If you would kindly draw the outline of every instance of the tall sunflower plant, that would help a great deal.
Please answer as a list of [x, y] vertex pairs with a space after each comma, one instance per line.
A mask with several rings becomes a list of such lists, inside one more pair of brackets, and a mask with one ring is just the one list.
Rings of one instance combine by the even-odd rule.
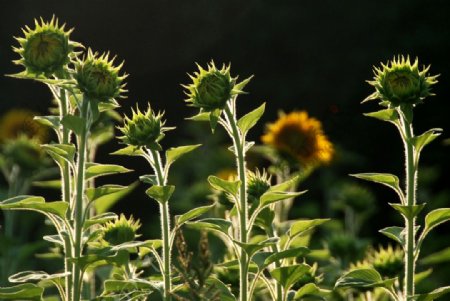
[[191, 106], [199, 109], [199, 113], [189, 119], [196, 121], [209, 121], [213, 134], [217, 125], [221, 126], [231, 139], [232, 144], [229, 149], [236, 158], [236, 176], [225, 179], [212, 175], [207, 178], [210, 186], [225, 198], [231, 205], [224, 218], [211, 217], [187, 222], [189, 228], [207, 230], [221, 237], [230, 252], [225, 261], [217, 265], [218, 273], [232, 273], [239, 270], [239, 284], [235, 291], [230, 291], [230, 300], [237, 299], [241, 301], [256, 300], [261, 297], [273, 300], [295, 300], [310, 296], [323, 297], [329, 292], [319, 288], [317, 284], [321, 278], [314, 275], [318, 266], [307, 264], [305, 258], [310, 250], [300, 242], [299, 238], [327, 219], [291, 222], [282, 236], [272, 227], [276, 214], [275, 207], [278, 202], [302, 195], [306, 191], [296, 192], [291, 190], [296, 178], [272, 185], [270, 176], [264, 171], [251, 171], [247, 168], [246, 155], [255, 143], [246, 139], [249, 131], [255, 126], [265, 110], [265, 104], [238, 118], [237, 97], [245, 93], [243, 89], [249, 82], [251, 77], [240, 82], [230, 75], [230, 66], [223, 65], [220, 69], [211, 61], [205, 69], [198, 65], [198, 71], [191, 75], [192, 82], [188, 85], [184, 85], [188, 97], [186, 102]]
[[384, 289], [391, 299], [397, 301], [428, 300], [434, 300], [450, 292], [450, 286], [438, 288], [428, 293], [416, 293], [416, 283], [428, 275], [427, 271], [417, 272], [416, 267], [420, 254], [421, 248], [426, 238], [433, 229], [450, 220], [450, 208], [438, 208], [427, 213], [422, 225], [418, 225], [418, 219], [427, 204], [417, 199], [419, 160], [424, 147], [437, 138], [443, 130], [439, 128], [434, 128], [418, 135], [414, 134], [413, 125], [414, 109], [428, 97], [432, 96], [431, 87], [437, 83], [437, 76], [431, 76], [429, 72], [430, 66], [420, 69], [418, 59], [411, 61], [409, 57], [399, 56], [378, 67], [374, 68], [374, 79], [368, 82], [376, 90], [362, 102], [378, 100], [383, 109], [378, 111], [364, 114], [370, 117], [393, 124], [399, 132], [405, 150], [405, 180], [402, 188], [398, 176], [388, 173], [361, 173], [351, 175], [357, 178], [381, 184], [390, 188], [397, 194], [399, 202], [388, 204], [401, 215], [405, 224], [401, 226], [392, 226], [379, 230], [382, 234], [395, 241], [400, 247], [403, 252], [403, 275], [383, 275], [375, 267], [355, 267], [340, 277], [336, 283], [335, 288], [349, 288], [369, 291], [378, 288]]
[[[119, 106], [117, 100], [123, 96], [125, 75], [121, 74], [122, 63], [118, 67], [108, 53], [100, 54], [89, 50], [85, 52], [82, 44], [69, 40], [73, 29], [67, 30], [54, 16], [50, 21], [36, 20], [33, 28], [26, 26], [23, 30], [23, 36], [16, 38], [20, 46], [13, 48], [20, 58], [14, 62], [24, 67], [24, 71], [9, 76], [22, 79], [31, 79], [45, 84], [51, 92], [57, 104], [57, 109], [54, 115], [34, 117], [37, 121], [51, 128], [56, 133], [57, 141], [41, 145], [42, 149], [54, 160], [60, 170], [60, 180], [56, 183], [52, 180], [52, 186], [56, 185], [61, 188], [61, 201], [46, 201], [43, 197], [28, 195], [17, 195], [0, 202], [0, 208], [4, 210], [27, 210], [42, 213], [57, 232], [42, 238], [62, 251], [64, 265], [60, 273], [50, 274], [44, 271], [25, 271], [10, 276], [9, 281], [14, 285], [0, 288], [0, 298], [14, 300], [43, 300], [45, 288], [56, 287], [49, 292], [57, 291], [61, 300], [77, 301], [83, 299], [95, 299], [88, 291], [89, 283], [84, 283], [85, 276], [92, 268], [103, 264], [116, 265], [123, 265], [127, 258], [121, 251], [129, 249], [127, 245], [112, 245], [103, 238], [106, 232], [105, 224], [119, 222], [116, 214], [102, 211], [106, 203], [116, 199], [130, 190], [133, 186], [106, 185], [98, 187], [88, 186], [86, 183], [97, 177], [131, 171], [119, 165], [89, 162], [88, 155], [89, 143], [93, 126], [101, 114]], [[98, 208], [98, 214], [92, 215], [91, 207]]]

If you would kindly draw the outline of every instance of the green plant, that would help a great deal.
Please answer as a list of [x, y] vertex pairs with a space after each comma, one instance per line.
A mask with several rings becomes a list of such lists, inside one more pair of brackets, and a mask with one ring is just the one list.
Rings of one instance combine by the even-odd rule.
[[425, 98], [431, 95], [430, 88], [437, 82], [436, 77], [428, 74], [429, 66], [420, 70], [417, 58], [412, 64], [409, 57], [400, 56], [374, 70], [374, 80], [368, 82], [377, 90], [362, 102], [380, 99], [380, 103], [385, 109], [364, 115], [394, 124], [399, 131], [405, 150], [405, 188], [401, 189], [399, 178], [395, 175], [384, 173], [364, 173], [351, 175], [358, 178], [382, 184], [394, 190], [398, 195], [400, 203], [389, 203], [404, 219], [405, 223], [404, 227], [395, 226], [384, 228], [380, 232], [400, 244], [404, 251], [404, 281], [402, 290], [394, 289], [395, 277], [383, 278], [378, 271], [372, 268], [355, 269], [343, 275], [336, 283], [336, 287], [353, 287], [367, 290], [378, 287], [384, 288], [395, 301], [426, 300], [433, 300], [449, 292], [450, 286], [440, 288], [425, 294], [415, 294], [416, 263], [424, 240], [431, 230], [450, 219], [450, 208], [442, 208], [431, 211], [426, 215], [424, 224], [418, 237], [419, 228], [416, 224], [417, 217], [425, 207], [425, 203], [418, 203], [416, 199], [419, 160], [422, 149], [440, 135], [441, 129], [431, 129], [420, 135], [414, 135], [413, 128], [413, 108], [423, 102]]

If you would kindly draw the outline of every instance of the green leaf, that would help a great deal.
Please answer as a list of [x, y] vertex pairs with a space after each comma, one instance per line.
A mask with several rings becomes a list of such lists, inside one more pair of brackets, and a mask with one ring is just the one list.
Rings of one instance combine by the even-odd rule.
[[429, 265], [434, 264], [438, 264], [446, 262], [450, 262], [450, 247], [447, 248], [442, 250], [427, 256], [421, 260], [422, 265], [423, 264]]
[[45, 202], [45, 198], [34, 196], [22, 195], [5, 200], [0, 203], [0, 209], [9, 210], [25, 210], [36, 211], [45, 214], [52, 214], [60, 217], [64, 219], [68, 208], [68, 203], [62, 201], [52, 202]]
[[131, 145], [124, 148], [118, 150], [110, 154], [113, 155], [117, 155], [134, 156], [140, 156], [144, 155], [144, 151], [140, 148], [139, 148], [136, 147]]
[[50, 115], [52, 116], [35, 116], [34, 119], [35, 120], [41, 124], [47, 126], [48, 126], [56, 130], [58, 129], [60, 124], [60, 120], [59, 116], [54, 116]]
[[305, 297], [313, 296], [321, 299], [322, 300], [327, 300], [327, 299], [322, 298], [330, 293], [330, 291], [320, 289], [316, 284], [312, 283], [307, 283], [299, 289], [296, 293], [294, 297], [294, 300], [298, 300]]
[[359, 174], [350, 174], [350, 177], [351, 176], [365, 180], [374, 182], [379, 183], [391, 188], [392, 189], [397, 193], [402, 201], [404, 200], [404, 196], [402, 191], [400, 188], [399, 180], [397, 176], [391, 174], [383, 173], [361, 173]]
[[113, 220], [115, 220], [118, 218], [117, 214], [110, 212], [107, 212], [100, 214], [88, 219], [84, 222], [84, 228], [86, 229], [92, 226], [92, 225], [103, 224]]
[[62, 118], [61, 123], [63, 126], [71, 130], [77, 135], [79, 136], [83, 134], [83, 130], [84, 132], [86, 127], [86, 122], [84, 119], [77, 116], [71, 115], [67, 115]]
[[186, 118], [186, 120], [199, 121], [209, 121], [210, 119], [210, 112], [201, 112], [191, 117]]
[[190, 145], [177, 147], [168, 149], [166, 152], [166, 164], [170, 165], [182, 156], [194, 150], [200, 146], [202, 145], [200, 144], [196, 144], [198, 145]]
[[215, 231], [228, 235], [228, 231], [232, 224], [230, 221], [224, 219], [218, 218], [207, 218], [196, 221], [190, 222], [186, 222], [189, 228], [195, 229], [198, 230], [204, 230], [209, 231], [207, 230]]
[[35, 181], [31, 184], [33, 184], [33, 186], [38, 187], [54, 189], [61, 189], [61, 180], [49, 180], [47, 181]]
[[298, 182], [300, 177], [299, 176], [295, 176], [290, 179], [282, 183], [273, 186], [268, 190], [271, 191], [286, 191], [291, 189], [296, 186]]
[[4, 299], [13, 300], [41, 300], [44, 290], [43, 288], [31, 283], [27, 283], [21, 284], [15, 286], [7, 287], [0, 287], [0, 298]]
[[369, 288], [382, 287], [387, 288], [391, 287], [395, 280], [396, 279], [391, 279], [383, 280], [381, 276], [375, 269], [371, 268], [364, 268], [360, 269], [356, 269], [352, 271], [346, 273], [339, 278], [335, 284], [335, 288], [343, 287], [364, 288]]
[[329, 221], [331, 219], [314, 219], [310, 220], [299, 220], [293, 223], [290, 228], [289, 232], [289, 236], [292, 238], [298, 235], [300, 235], [304, 233], [309, 231], [317, 226]]
[[424, 203], [422, 204], [409, 206], [405, 205], [389, 203], [389, 205], [399, 212], [407, 219], [411, 219], [417, 217], [420, 212], [422, 211], [426, 204]]
[[104, 288], [105, 292], [120, 292], [145, 291], [157, 291], [161, 292], [163, 286], [162, 282], [149, 281], [141, 279], [128, 279], [126, 280], [106, 280], [104, 283]]
[[36, 281], [49, 280], [65, 278], [67, 276], [71, 274], [69, 273], [49, 274], [43, 271], [22, 271], [11, 276], [7, 279], [12, 283], [22, 283], [32, 281]]
[[195, 208], [183, 214], [176, 219], [177, 221], [177, 225], [180, 226], [188, 221], [189, 221], [196, 218], [201, 215], [202, 215], [207, 212], [213, 207], [214, 207], [214, 204], [206, 206], [204, 206]]
[[405, 236], [404, 227], [393, 226], [391, 227], [387, 227], [383, 229], [379, 230], [379, 232], [388, 237], [399, 243], [400, 245], [404, 246], [405, 244]]
[[243, 116], [237, 121], [237, 125], [240, 129], [244, 135], [255, 125], [263, 114], [265, 109], [265, 103], [264, 103], [256, 109]]
[[162, 204], [167, 202], [169, 200], [175, 189], [175, 186], [171, 185], [163, 186], [155, 185], [146, 190], [146, 194], [158, 202]]
[[294, 198], [307, 192], [306, 191], [296, 192], [294, 192], [272, 191], [268, 190], [270, 191], [265, 192], [260, 198], [260, 207], [262, 208], [274, 203], [287, 199]]
[[64, 243], [63, 239], [61, 235], [45, 235], [44, 237], [43, 235], [43, 240], [53, 243], [62, 247], [64, 247]]
[[234, 242], [242, 248], [246, 252], [250, 259], [256, 252], [266, 247], [268, 247], [275, 244], [279, 239], [278, 237], [271, 237], [273, 238], [269, 238], [257, 243], [244, 243], [234, 240]]
[[133, 171], [131, 170], [119, 165], [110, 164], [88, 163], [86, 165], [86, 172], [85, 176], [86, 180], [92, 179], [97, 177], [102, 176], [120, 173], [125, 173]]
[[442, 287], [432, 291], [432, 292], [425, 294], [421, 294], [415, 295], [413, 296], [413, 300], [418, 301], [432, 301], [450, 292], [450, 286], [445, 286], [447, 287]]
[[311, 267], [306, 264], [298, 264], [294, 265], [276, 268], [269, 272], [275, 280], [283, 286], [285, 290], [287, 290], [303, 277], [307, 273], [310, 271]]
[[237, 94], [241, 94], [245, 92], [242, 91], [244, 87], [248, 84], [253, 77], [253, 75], [249, 77], [238, 83], [234, 85], [233, 90], [233, 92]]
[[62, 164], [64, 160], [70, 163], [74, 163], [74, 157], [76, 150], [74, 145], [72, 144], [43, 144], [42, 147], [58, 164]]
[[139, 180], [144, 183], [152, 185], [157, 185], [158, 182], [157, 177], [156, 175], [143, 175], [139, 177]]
[[442, 131], [444, 131], [440, 128], [434, 128], [429, 130], [418, 136], [416, 136], [412, 138], [412, 142], [415, 148], [416, 153], [420, 153], [424, 147], [430, 143], [434, 140], [439, 136], [440, 136]]
[[383, 109], [385, 110], [375, 111], [377, 112], [366, 113], [363, 115], [370, 117], [371, 117], [384, 121], [390, 122], [395, 124], [398, 122], [399, 118], [399, 116], [396, 110], [394, 109]]
[[441, 208], [432, 211], [426, 215], [425, 220], [425, 227], [421, 236], [422, 239], [434, 228], [443, 223], [450, 220], [450, 208]]
[[235, 296], [233, 294], [229, 286], [225, 284], [220, 280], [212, 276], [209, 276], [205, 282], [210, 287], [214, 287], [215, 291], [219, 291], [220, 292], [220, 296], [219, 296], [221, 301], [235, 301], [237, 300]]
[[223, 191], [228, 193], [234, 196], [236, 196], [238, 193], [241, 183], [238, 179], [238, 181], [228, 181], [215, 176], [209, 176], [208, 179], [209, 184], [215, 189], [219, 191]]
[[128, 186], [114, 185], [106, 185], [94, 188], [88, 188], [86, 191], [86, 195], [90, 202], [95, 201], [94, 206], [98, 214], [102, 214], [109, 210], [112, 206], [125, 196], [135, 188], [136, 188], [138, 183], [134, 181], [134, 183]]
[[265, 266], [269, 266], [271, 264], [275, 262], [286, 258], [299, 257], [303, 257], [309, 253], [311, 253], [309, 249], [305, 247], [297, 247], [299, 248], [295, 248], [286, 250], [279, 252], [277, 252], [269, 256], [264, 262]]

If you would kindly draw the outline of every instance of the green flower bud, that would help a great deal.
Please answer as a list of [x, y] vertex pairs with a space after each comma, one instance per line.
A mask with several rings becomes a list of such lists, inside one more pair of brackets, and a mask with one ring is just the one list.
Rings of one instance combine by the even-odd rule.
[[215, 110], [224, 108], [228, 100], [232, 98], [235, 95], [244, 93], [241, 89], [249, 82], [250, 78], [249, 78], [238, 84], [236, 84], [237, 77], [232, 78], [230, 74], [230, 65], [227, 66], [223, 65], [222, 69], [217, 69], [213, 61], [210, 62], [207, 71], [197, 64], [200, 72], [194, 72], [194, 76], [189, 75], [193, 82], [191, 85], [181, 85], [188, 90], [184, 93], [189, 97], [185, 100], [193, 105], [192, 106], [197, 107], [207, 112], [210, 112]]
[[136, 111], [132, 110], [132, 118], [125, 117], [123, 127], [119, 127], [119, 129], [125, 136], [119, 137], [125, 144], [132, 145], [136, 147], [148, 147], [152, 149], [161, 149], [158, 143], [164, 136], [164, 132], [171, 128], [164, 127], [165, 120], [162, 121], [163, 113], [159, 112], [156, 115], [149, 104], [147, 110], [144, 114], [137, 107]]
[[404, 254], [403, 250], [399, 247], [393, 248], [390, 244], [385, 248], [380, 246], [378, 250], [370, 250], [367, 259], [380, 274], [385, 277], [389, 278], [393, 278], [399, 276], [403, 272], [404, 258]]
[[62, 70], [69, 62], [71, 57], [77, 55], [73, 51], [75, 47], [81, 46], [81, 44], [70, 41], [69, 36], [73, 29], [65, 31], [65, 24], [59, 27], [58, 20], [53, 17], [50, 22], [46, 22], [41, 18], [41, 24], [35, 19], [35, 28], [32, 29], [27, 26], [22, 30], [25, 36], [24, 38], [16, 38], [21, 47], [19, 48], [14, 47], [13, 50], [21, 56], [20, 60], [13, 61], [17, 64], [25, 66], [27, 73], [38, 75], [43, 74], [49, 76]]
[[135, 234], [141, 225], [139, 220], [135, 221], [132, 216], [128, 220], [122, 213], [119, 219], [115, 220], [116, 221], [106, 223], [102, 228], [103, 232], [103, 240], [112, 245], [117, 245], [136, 240], [134, 239], [140, 235]]
[[383, 104], [391, 104], [392, 106], [407, 105], [415, 105], [422, 102], [425, 97], [433, 95], [430, 91], [432, 85], [437, 83], [436, 76], [428, 76], [429, 66], [419, 70], [417, 57], [412, 65], [409, 57], [399, 56], [386, 64], [382, 64], [381, 68], [374, 67], [374, 80], [368, 82], [377, 90], [365, 100], [380, 99]]
[[122, 97], [121, 93], [126, 92], [124, 89], [125, 85], [122, 81], [128, 76], [126, 75], [119, 76], [119, 72], [123, 65], [123, 63], [116, 67], [113, 65], [115, 57], [109, 60], [109, 53], [104, 53], [101, 55], [94, 53], [89, 48], [88, 54], [83, 61], [78, 61], [76, 65], [76, 71], [75, 78], [77, 81], [79, 89], [89, 98], [105, 102], [117, 97]]
[[259, 204], [259, 200], [262, 195], [269, 190], [270, 186], [271, 177], [264, 171], [262, 173], [258, 170], [255, 172], [248, 171], [247, 176], [247, 186], [248, 202], [254, 204]]
[[45, 154], [41, 147], [39, 143], [36, 139], [30, 138], [24, 135], [20, 135], [20, 136], [13, 140], [9, 140], [5, 141], [3, 147], [2, 151], [4, 155], [6, 161], [10, 164], [19, 166], [21, 170], [31, 172], [43, 167], [47, 163], [48, 163], [45, 159]]

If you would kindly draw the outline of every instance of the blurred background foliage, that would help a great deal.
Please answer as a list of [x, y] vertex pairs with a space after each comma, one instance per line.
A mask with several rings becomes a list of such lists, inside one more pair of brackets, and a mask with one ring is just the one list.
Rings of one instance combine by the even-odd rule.
[[[76, 28], [71, 38], [100, 51], [109, 50], [125, 63], [124, 70], [129, 74], [127, 99], [121, 101], [120, 114], [130, 114], [130, 107], [150, 101], [154, 109], [165, 111], [169, 126], [177, 126], [177, 130], [168, 133], [163, 143], [166, 147], [188, 144], [201, 143], [203, 147], [183, 159], [174, 167], [171, 180], [177, 187], [172, 203], [173, 213], [179, 214], [194, 206], [207, 203], [210, 191], [206, 183], [206, 175], [219, 173], [234, 166], [234, 159], [226, 149], [227, 139], [221, 130], [212, 137], [207, 124], [197, 124], [183, 119], [194, 114], [195, 110], [186, 108], [181, 83], [189, 82], [187, 75], [196, 69], [194, 61], [204, 65], [209, 61], [232, 63], [232, 75], [240, 74], [242, 79], [254, 74], [254, 78], [246, 89], [250, 93], [239, 98], [239, 113], [247, 112], [263, 102], [267, 102], [266, 113], [249, 138], [259, 143], [266, 122], [274, 122], [279, 111], [306, 110], [312, 116], [322, 121], [325, 133], [335, 146], [336, 156], [331, 164], [318, 169], [299, 186], [310, 191], [296, 201], [290, 213], [291, 218], [333, 217], [334, 221], [315, 235], [313, 245], [318, 249], [329, 246], [341, 269], [345, 269], [353, 261], [360, 260], [369, 245], [387, 244], [387, 240], [376, 231], [381, 228], [402, 223], [387, 204], [396, 198], [388, 189], [354, 181], [346, 174], [372, 171], [393, 173], [403, 177], [403, 148], [395, 128], [365, 117], [361, 113], [375, 110], [375, 104], [360, 105], [360, 101], [373, 91], [364, 81], [372, 78], [372, 66], [386, 61], [396, 54], [408, 54], [412, 57], [418, 56], [421, 64], [431, 64], [431, 74], [442, 74], [433, 90], [438, 95], [430, 98], [415, 110], [415, 128], [418, 133], [433, 127], [442, 127], [445, 134], [425, 150], [422, 156], [418, 200], [428, 204], [427, 209], [450, 206], [449, 84], [450, 80], [450, 2], [444, 0], [428, 1], [412, 0], [390, 1], [297, 1], [239, 0], [118, 1], [114, 0], [76, 1], [39, 0], [2, 1], [0, 8], [0, 74], [13, 74], [19, 69], [10, 62], [17, 57], [10, 48], [17, 43], [12, 36], [20, 36], [20, 28], [41, 16], [48, 19], [54, 14], [62, 21]], [[12, 109], [25, 108], [45, 115], [51, 105], [51, 96], [43, 85], [0, 76], [0, 115]], [[160, 228], [154, 222], [158, 212], [156, 203], [147, 198], [142, 185], [113, 207], [114, 211], [141, 218], [143, 239], [158, 237]], [[136, 173], [117, 176], [108, 182], [128, 184], [136, 180], [139, 175], [149, 173], [149, 169], [137, 160], [108, 155], [119, 147], [117, 140], [112, 140], [97, 149], [97, 162], [105, 163], [114, 162], [133, 169]], [[429, 237], [423, 249], [423, 257], [448, 247], [449, 226], [445, 225]], [[450, 275], [450, 256], [441, 259], [431, 258], [427, 262], [438, 262], [433, 279], [423, 284], [429, 289], [445, 284]], [[46, 226], [31, 214], [23, 214], [23, 226], [33, 232], [23, 236], [28, 241], [38, 241]], [[32, 192], [57, 199], [59, 193], [34, 187]], [[267, 162], [255, 155], [249, 157], [250, 166], [267, 166]], [[211, 238], [213, 260], [220, 248]], [[44, 266], [42, 257], [33, 265]], [[2, 179], [2, 185], [6, 191], [7, 181]], [[324, 280], [332, 282], [333, 275]], [[39, 246], [44, 251], [48, 246]]]

